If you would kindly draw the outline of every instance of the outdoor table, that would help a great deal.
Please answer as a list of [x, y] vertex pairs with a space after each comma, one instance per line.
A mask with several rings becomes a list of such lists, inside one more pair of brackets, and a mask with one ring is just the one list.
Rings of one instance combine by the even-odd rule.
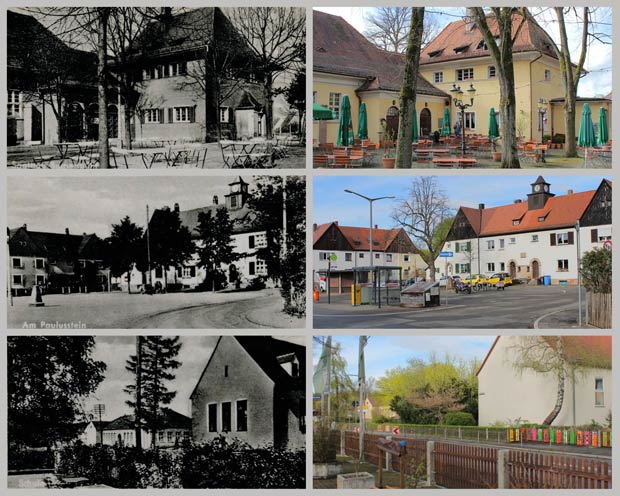
[[169, 146], [176, 145], [177, 141], [176, 139], [168, 139], [154, 138], [152, 140], [156, 147], [161, 148], [166, 146], [167, 145]]
[[129, 155], [135, 155], [140, 156], [144, 165], [146, 169], [151, 169], [154, 162], [160, 157], [162, 157], [168, 162], [166, 156], [167, 148], [149, 148], [147, 149], [143, 149], [129, 150], [127, 151]]
[[535, 150], [537, 155], [537, 162], [547, 163], [546, 162], [546, 160], [545, 153], [549, 146], [545, 145], [541, 145], [539, 144], [535, 146]]
[[458, 158], [458, 166], [462, 168], [475, 167], [477, 163], [477, 160], [472, 158]]
[[458, 165], [459, 161], [459, 159], [455, 158], [445, 157], [442, 157], [438, 158], [433, 158], [432, 163], [438, 167], [448, 167], [453, 168], [455, 164]]

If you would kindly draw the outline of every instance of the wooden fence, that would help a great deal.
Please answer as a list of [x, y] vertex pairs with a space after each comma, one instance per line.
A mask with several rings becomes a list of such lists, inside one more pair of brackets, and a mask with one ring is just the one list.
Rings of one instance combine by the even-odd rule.
[[498, 487], [497, 470], [498, 448], [463, 444], [436, 442], [434, 451], [435, 463], [435, 480], [438, 485], [449, 488], [469, 488], [476, 489], [481, 488], [485, 489]]
[[611, 328], [612, 304], [612, 295], [609, 293], [597, 293], [587, 292], [588, 319], [588, 323], [599, 328], [606, 329]]
[[576, 489], [611, 488], [612, 474], [612, 468], [611, 461], [566, 455], [553, 454], [520, 450], [510, 450], [509, 455], [510, 488], [520, 488], [561, 489], [565, 488]]
[[[551, 453], [541, 451], [516, 448], [509, 446], [482, 446], [474, 444], [441, 441], [433, 441], [433, 445], [427, 445], [430, 440], [416, 439], [400, 436], [391, 436], [396, 442], [404, 440], [407, 445], [405, 464], [407, 474], [422, 462], [426, 464], [434, 475], [434, 483], [445, 488], [466, 488], [479, 489], [498, 488], [501, 483], [504, 488], [544, 488], [571, 489], [612, 488], [612, 467], [611, 460], [595, 456]], [[367, 462], [377, 465], [379, 461], [378, 440], [386, 434], [364, 433], [364, 457]], [[359, 434], [352, 431], [344, 431], [344, 453], [354, 458], [359, 458]], [[391, 466], [392, 470], [399, 470], [398, 457], [392, 457]], [[499, 462], [503, 455], [505, 462], [504, 476], [500, 477], [501, 466]], [[431, 459], [427, 459], [427, 449], [432, 446]]]

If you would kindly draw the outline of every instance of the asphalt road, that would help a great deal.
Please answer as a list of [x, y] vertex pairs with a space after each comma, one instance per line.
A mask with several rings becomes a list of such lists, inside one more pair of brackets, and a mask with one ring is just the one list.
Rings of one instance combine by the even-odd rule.
[[[493, 289], [476, 293], [455, 295], [453, 291], [448, 292], [448, 306], [444, 306], [445, 294], [442, 289], [441, 306], [421, 309], [392, 306], [380, 308], [368, 305], [353, 307], [350, 303], [350, 295], [332, 295], [331, 304], [327, 304], [326, 293], [321, 294], [320, 302], [314, 302], [313, 311], [314, 327], [319, 329], [334, 328], [379, 328], [384, 329], [407, 328], [501, 328], [505, 329], [522, 328], [534, 328], [539, 320], [550, 318], [561, 318], [564, 308], [576, 314], [578, 292], [575, 286], [511, 286], [502, 291]], [[576, 323], [564, 322], [563, 327], [576, 327]]]

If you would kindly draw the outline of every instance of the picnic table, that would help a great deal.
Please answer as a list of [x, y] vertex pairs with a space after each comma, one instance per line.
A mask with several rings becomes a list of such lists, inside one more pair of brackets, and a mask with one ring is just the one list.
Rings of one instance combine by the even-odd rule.
[[432, 159], [433, 164], [438, 167], [449, 167], [451, 168], [455, 166], [463, 168], [473, 167], [477, 164], [477, 160], [472, 158], [466, 158], [458, 157], [454, 158], [450, 157], [438, 157]]
[[[55, 143], [55, 145], [58, 150], [60, 157], [60, 167], [66, 159], [74, 160], [80, 162], [87, 160], [87, 154], [92, 154], [94, 148], [98, 146], [98, 141], [79, 141], [77, 142], [67, 142]], [[78, 148], [78, 155], [74, 157], [69, 157], [69, 151], [76, 147]]]

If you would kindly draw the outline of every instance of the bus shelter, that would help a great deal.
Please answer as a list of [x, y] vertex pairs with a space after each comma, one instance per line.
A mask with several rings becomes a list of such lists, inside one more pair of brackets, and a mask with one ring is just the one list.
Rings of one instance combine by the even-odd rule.
[[378, 307], [392, 305], [396, 306], [400, 305], [401, 290], [402, 284], [402, 268], [391, 266], [363, 266], [353, 268], [353, 284], [351, 298], [353, 306], [368, 304], [378, 305]]

